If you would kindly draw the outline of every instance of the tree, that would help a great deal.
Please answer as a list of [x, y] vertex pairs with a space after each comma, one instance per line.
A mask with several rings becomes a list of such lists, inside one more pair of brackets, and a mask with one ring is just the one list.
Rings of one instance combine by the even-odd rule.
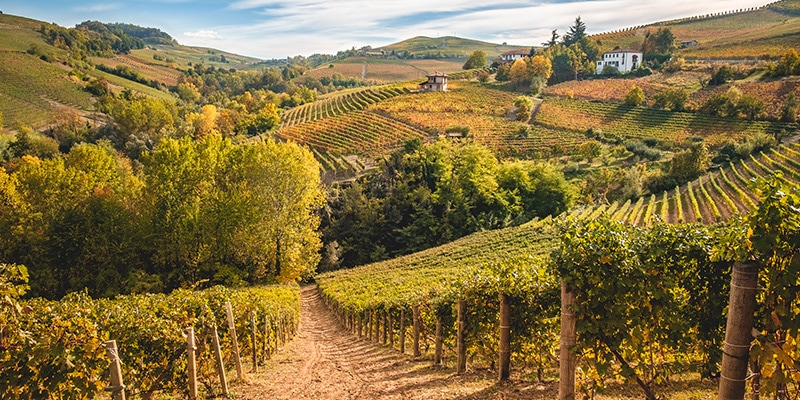
[[656, 54], [670, 54], [678, 47], [675, 45], [676, 40], [674, 35], [669, 28], [659, 28], [655, 35], [648, 32], [646, 34], [641, 49], [643, 53]]
[[570, 27], [568, 32], [562, 38], [562, 44], [568, 47], [572, 45], [581, 41], [586, 35], [585, 31], [586, 27], [585, 23], [582, 21], [579, 15], [575, 20], [574, 24]]
[[714, 86], [715, 85], [720, 85], [732, 80], [733, 78], [733, 71], [731, 67], [726, 65], [723, 65], [714, 71], [711, 78], [708, 82], [708, 85]]
[[529, 59], [530, 73], [532, 77], [539, 77], [545, 80], [549, 79], [552, 74], [553, 70], [552, 65], [552, 61], [547, 57], [543, 55], [535, 55]]
[[711, 165], [711, 158], [706, 143], [694, 143], [691, 148], [683, 151], [678, 152], [674, 155], [670, 165], [670, 175], [680, 182], [685, 182], [696, 178], [705, 173]]
[[557, 29], [553, 29], [551, 33], [551, 38], [549, 41], [545, 42], [542, 43], [543, 47], [547, 48], [552, 46], [558, 43], [558, 40], [560, 36], [557, 32]]
[[672, 111], [684, 111], [688, 100], [688, 92], [684, 89], [669, 89], [658, 93], [654, 97], [654, 107], [668, 109]]
[[527, 62], [523, 59], [515, 60], [511, 66], [509, 73], [509, 77], [514, 84], [518, 87], [526, 86], [529, 85], [530, 79], [529, 67]]
[[783, 103], [780, 110], [780, 120], [784, 122], [797, 122], [798, 109], [800, 105], [796, 96], [793, 92], [791, 92], [784, 96]]
[[631, 89], [627, 94], [625, 100], [625, 104], [631, 106], [639, 106], [645, 103], [646, 99], [643, 90], [639, 87], [634, 85]]
[[503, 63], [497, 67], [497, 72], [495, 78], [496, 80], [500, 82], [509, 81], [510, 79], [510, 74], [511, 64], [509, 63]]
[[465, 63], [461, 68], [465, 70], [474, 69], [481, 69], [485, 67], [487, 59], [485, 52], [480, 50], [475, 50], [469, 57]]
[[595, 140], [590, 140], [582, 143], [579, 147], [579, 154], [584, 157], [587, 161], [591, 163], [594, 158], [598, 157], [601, 153], [602, 148], [602, 144]]
[[780, 61], [776, 64], [772, 73], [772, 76], [778, 77], [794, 75], [800, 74], [800, 56], [795, 49], [790, 49], [785, 53], [783, 55]]
[[525, 122], [527, 123], [531, 116], [531, 111], [533, 107], [533, 101], [529, 97], [525, 96], [520, 96], [515, 99], [514, 104], [516, 111], [516, 120], [521, 122]]
[[764, 115], [766, 112], [766, 105], [764, 101], [757, 97], [752, 95], [746, 95], [741, 97], [737, 103], [737, 109], [747, 117], [748, 119], [753, 120]]

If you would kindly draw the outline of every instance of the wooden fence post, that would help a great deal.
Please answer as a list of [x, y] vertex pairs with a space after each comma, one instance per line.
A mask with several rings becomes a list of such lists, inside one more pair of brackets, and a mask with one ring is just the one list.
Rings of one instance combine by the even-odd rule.
[[744, 399], [745, 393], [745, 386], [748, 369], [748, 362], [753, 329], [758, 277], [758, 264], [752, 261], [743, 263], [737, 262], [733, 265], [728, 313], [720, 379], [719, 393], [718, 400], [735, 400]]
[[499, 342], [499, 380], [504, 381], [508, 379], [510, 375], [510, 309], [508, 297], [506, 294], [500, 293], [500, 314], [499, 323], [500, 327]]
[[436, 318], [435, 329], [435, 342], [434, 365], [441, 365], [442, 362], [443, 344], [442, 319], [438, 314]]
[[405, 322], [406, 324], [405, 317], [405, 309], [401, 309], [400, 312], [400, 323], [399, 332], [400, 350], [401, 354], [405, 354], [405, 327], [406, 329]]
[[196, 355], [195, 336], [193, 327], [189, 326], [186, 331], [187, 333], [187, 352], [188, 358], [187, 371], [189, 387], [189, 399], [194, 400], [197, 398], [197, 385], [196, 362]]
[[373, 340], [373, 336], [374, 316], [374, 311], [370, 309], [367, 313], [367, 324], [368, 336], [368, 340], [371, 341]]
[[462, 298], [458, 300], [457, 311], [457, 373], [462, 375], [466, 370], [466, 348], [464, 339], [466, 330], [466, 300]]
[[216, 359], [217, 369], [219, 375], [223, 393], [225, 396], [229, 396], [229, 391], [226, 377], [226, 373], [218, 334], [216, 325], [214, 325], [212, 329], [212, 342], [215, 352]]
[[357, 326], [358, 336], [359, 338], [363, 337], [363, 313], [359, 313], [358, 318], [358, 324], [357, 322], [358, 328]]
[[572, 310], [575, 300], [575, 293], [573, 288], [568, 286], [566, 282], [562, 280], [561, 285], [561, 326], [560, 343], [559, 366], [559, 400], [575, 400], [575, 376], [577, 359], [575, 354], [571, 350], [576, 344], [576, 318]]
[[252, 355], [253, 371], [257, 373], [259, 371], [257, 353], [257, 333], [255, 319], [255, 313], [254, 311], [250, 313], [250, 323], [252, 343]]
[[227, 318], [228, 325], [232, 340], [234, 360], [238, 378], [246, 383], [247, 379], [243, 370], [240, 355], [236, 331], [235, 326], [235, 321], [233, 315], [231, 302], [227, 301], [225, 303]]
[[419, 305], [412, 306], [413, 328], [413, 356], [416, 358], [421, 356], [420, 347], [420, 314]]
[[125, 400], [125, 384], [124, 386], [121, 370], [121, 366], [116, 341], [114, 340], [110, 340], [105, 343], [107, 354], [111, 362], [109, 366], [110, 374], [111, 386], [105, 389], [112, 393], [113, 400]]

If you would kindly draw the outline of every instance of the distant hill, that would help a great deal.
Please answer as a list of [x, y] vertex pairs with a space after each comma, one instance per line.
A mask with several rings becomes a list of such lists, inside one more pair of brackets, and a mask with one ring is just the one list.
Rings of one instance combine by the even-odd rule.
[[388, 54], [393, 54], [416, 58], [466, 58], [473, 52], [477, 50], [481, 50], [487, 53], [487, 57], [491, 58], [508, 51], [527, 47], [502, 44], [498, 44], [450, 36], [434, 38], [422, 36], [418, 36], [413, 38], [378, 48]]

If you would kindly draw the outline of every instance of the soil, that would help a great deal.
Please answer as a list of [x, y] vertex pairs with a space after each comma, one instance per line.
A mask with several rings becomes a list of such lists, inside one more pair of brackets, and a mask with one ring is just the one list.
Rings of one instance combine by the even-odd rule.
[[379, 345], [364, 338], [356, 337], [339, 324], [333, 313], [326, 308], [315, 286], [307, 286], [302, 289], [302, 310], [297, 335], [256, 374], [250, 373], [250, 384], [233, 384], [232, 393], [239, 399], [461, 399], [557, 399], [557, 383], [541, 384], [518, 380], [497, 384], [495, 371], [470, 369], [466, 374], [457, 375], [454, 368], [447, 366], [433, 366], [430, 359], [414, 359], [409, 355], [400, 354], [397, 349]]

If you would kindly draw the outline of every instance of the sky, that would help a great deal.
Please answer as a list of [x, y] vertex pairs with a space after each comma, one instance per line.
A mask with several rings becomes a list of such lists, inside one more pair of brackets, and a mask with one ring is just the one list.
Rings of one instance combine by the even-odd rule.
[[210, 47], [243, 55], [264, 59], [320, 53], [334, 54], [338, 51], [370, 45], [375, 48], [417, 36], [439, 37], [452, 35], [472, 39], [523, 46], [539, 45], [548, 39], [553, 28], [564, 34], [578, 15], [587, 26], [587, 33], [592, 34], [665, 20], [764, 5], [770, 0], [507, 0], [477, 2], [473, 0], [405, 0], [401, 1], [359, 0], [103, 0], [85, 1], [50, 0], [0, 0], [0, 11], [70, 27], [87, 20], [106, 22], [120, 22], [161, 29], [184, 45]]

